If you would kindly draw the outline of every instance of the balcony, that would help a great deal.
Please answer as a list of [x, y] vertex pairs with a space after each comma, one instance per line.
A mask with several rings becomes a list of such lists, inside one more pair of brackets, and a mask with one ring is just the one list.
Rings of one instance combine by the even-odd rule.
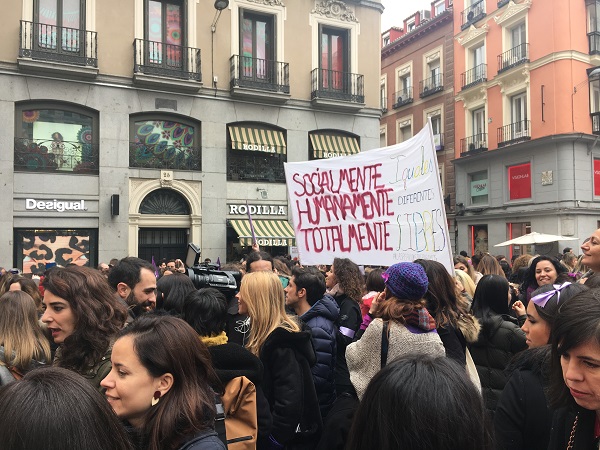
[[586, 34], [588, 35], [589, 49], [589, 54], [592, 55], [596, 55], [600, 54], [600, 31], [593, 31]]
[[529, 120], [525, 120], [512, 123], [498, 128], [497, 131], [498, 148], [526, 141], [531, 140], [531, 132], [530, 127], [531, 125]]
[[465, 30], [471, 25], [475, 23], [480, 20], [486, 16], [485, 7], [485, 0], [481, 0], [467, 7], [461, 14], [461, 30]]
[[467, 156], [477, 154], [488, 150], [487, 137], [487, 133], [480, 133], [461, 139], [460, 142], [461, 156]]
[[353, 110], [355, 111], [364, 107], [364, 75], [318, 68], [311, 71], [311, 99], [313, 104], [327, 107], [332, 109], [347, 110]]
[[[253, 152], [232, 150], [228, 155], [227, 168], [227, 180], [232, 181], [256, 181], [278, 183], [285, 183], [285, 175], [283, 163], [286, 161], [286, 155], [274, 153]], [[238, 154], [231, 154], [234, 152]]]
[[407, 88], [394, 93], [394, 102], [392, 106], [393, 109], [397, 109], [405, 105], [413, 102], [412, 87]]
[[498, 0], [497, 3], [497, 8], [499, 9], [506, 5], [511, 1], [509, 0]]
[[290, 99], [289, 68], [288, 63], [237, 55], [230, 57], [230, 88], [232, 95], [253, 99], [259, 99], [269, 101], [273, 103], [282, 103]]
[[48, 140], [40, 140], [16, 138], [14, 150], [14, 171], [64, 173], [98, 174], [99, 158], [98, 145], [75, 142]]
[[595, 135], [600, 135], [600, 112], [595, 112], [590, 114], [590, 115], [592, 119], [592, 133]]
[[136, 142], [130, 142], [129, 147], [129, 167], [161, 169], [170, 170], [188, 170], [201, 171], [201, 149], [196, 147], [187, 147], [183, 146], [169, 145], [164, 141], [154, 144], [147, 144]]
[[419, 86], [420, 98], [424, 98], [432, 95], [439, 92], [443, 91], [444, 88], [443, 83], [443, 74], [439, 73], [435, 75], [422, 81], [420, 81]]
[[186, 91], [197, 92], [201, 85], [201, 53], [200, 49], [169, 44], [161, 42], [138, 39], [134, 39], [134, 81], [138, 84], [154, 88], [174, 88]]
[[88, 78], [93, 78], [98, 74], [97, 45], [97, 36], [96, 32], [25, 21], [21, 21], [19, 36], [19, 55], [18, 64], [20, 69], [27, 71], [47, 74], [52, 73], [63, 75]]
[[501, 73], [519, 65], [529, 62], [529, 43], [523, 43], [505, 52], [498, 56], [498, 73]]
[[464, 90], [469, 88], [473, 86], [487, 81], [487, 64], [480, 64], [461, 74], [461, 89]]

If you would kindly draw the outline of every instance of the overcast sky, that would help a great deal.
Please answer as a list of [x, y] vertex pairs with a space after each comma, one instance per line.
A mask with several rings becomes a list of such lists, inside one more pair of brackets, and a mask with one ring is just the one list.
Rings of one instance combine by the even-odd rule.
[[385, 8], [381, 21], [381, 30], [382, 32], [394, 26], [402, 27], [404, 19], [411, 15], [415, 12], [419, 10], [425, 9], [429, 10], [431, 6], [431, 0], [381, 0]]

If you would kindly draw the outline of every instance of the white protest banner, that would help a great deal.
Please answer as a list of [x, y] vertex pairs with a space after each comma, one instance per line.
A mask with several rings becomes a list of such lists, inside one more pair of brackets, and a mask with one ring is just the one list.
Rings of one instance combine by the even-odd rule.
[[348, 258], [358, 264], [371, 265], [390, 265], [403, 261], [412, 261], [419, 258], [438, 260], [452, 273], [453, 264], [437, 161], [429, 122], [417, 135], [403, 143], [354, 155], [321, 160], [285, 164], [286, 182], [300, 260], [305, 265], [332, 264], [334, 257]]

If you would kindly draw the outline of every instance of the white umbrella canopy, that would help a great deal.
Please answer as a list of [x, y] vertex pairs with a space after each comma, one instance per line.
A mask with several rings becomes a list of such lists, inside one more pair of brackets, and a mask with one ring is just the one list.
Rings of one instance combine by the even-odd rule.
[[543, 233], [534, 232], [494, 245], [494, 247], [497, 247], [513, 245], [526, 245], [541, 244], [559, 241], [568, 240], [575, 240], [579, 238], [575, 237], [568, 237], [557, 235], [545, 234]]

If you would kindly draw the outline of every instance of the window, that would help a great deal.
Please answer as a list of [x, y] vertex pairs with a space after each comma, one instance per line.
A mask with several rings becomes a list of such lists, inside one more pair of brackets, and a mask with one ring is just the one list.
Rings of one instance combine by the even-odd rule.
[[474, 81], [479, 81], [486, 77], [485, 72], [485, 46], [486, 45], [482, 44], [472, 49], [472, 63], [473, 63], [472, 67], [474, 70]]
[[587, 34], [593, 33], [600, 32], [600, 1], [596, 0], [586, 0], [587, 20]]
[[350, 72], [349, 67], [348, 43], [349, 41], [348, 30], [327, 27], [323, 26], [321, 31], [320, 48], [320, 66], [322, 78], [322, 85], [324, 89], [330, 89], [346, 91], [349, 87], [348, 73]]
[[440, 0], [434, 3], [434, 13], [436, 16], [440, 14], [446, 10], [445, 0]]
[[600, 159], [596, 158], [594, 158], [593, 163], [593, 172], [594, 192], [594, 196], [598, 197], [599, 195], [600, 197]]
[[412, 136], [412, 130], [411, 121], [409, 120], [405, 120], [398, 123], [398, 128], [397, 143], [400, 143], [405, 141], [411, 138]]
[[387, 110], [387, 95], [386, 82], [385, 78], [381, 80], [380, 87], [380, 102], [381, 110], [384, 112], [388, 111]]
[[470, 234], [469, 238], [470, 242], [471, 254], [484, 253], [488, 252], [488, 225], [469, 225]]
[[240, 70], [242, 71], [242, 78], [246, 78], [271, 81], [274, 75], [275, 46], [274, 37], [274, 20], [273, 16], [254, 13], [248, 10], [243, 10], [241, 19], [240, 46], [242, 57]]
[[472, 134], [476, 140], [482, 140], [484, 139], [483, 135], [485, 134], [485, 108], [479, 108], [471, 111], [472, 130]]
[[509, 200], [514, 200], [527, 199], [531, 198], [531, 163], [526, 163], [524, 164], [514, 165], [508, 167], [508, 186]]
[[15, 170], [34, 171], [48, 171], [90, 173], [98, 174], [98, 122], [97, 115], [82, 108], [75, 107], [28, 104], [24, 104], [16, 107]]
[[481, 205], [488, 204], [488, 175], [487, 171], [479, 171], [481, 172], [476, 172], [469, 175], [470, 197], [470, 204], [475, 206], [476, 205]]
[[35, 22], [37, 22], [36, 37], [36, 42], [40, 49], [72, 53], [79, 53], [85, 46], [82, 41], [85, 35], [81, 30], [85, 29], [84, 23], [85, 17], [85, 1], [81, 0], [36, 0], [35, 7]]
[[385, 127], [381, 127], [383, 128], [380, 128], [380, 145], [379, 143], [380, 148], [386, 147], [387, 145], [387, 131]]
[[414, 18], [409, 21], [407, 21], [407, 26], [406, 24], [407, 32], [410, 32], [414, 30], [416, 26], [416, 22]]
[[429, 116], [431, 120], [433, 136], [434, 136], [435, 150], [439, 150], [443, 149], [443, 141], [442, 134], [443, 136], [442, 126], [442, 122], [441, 111], [438, 111]]
[[516, 138], [522, 137], [528, 128], [527, 123], [527, 93], [521, 93], [511, 97], [510, 101], [511, 103], [511, 119], [513, 139]]
[[243, 123], [228, 125], [227, 180], [232, 181], [257, 181], [279, 183], [285, 183], [284, 163], [287, 161], [285, 132], [270, 126], [259, 123]]
[[201, 170], [201, 151], [198, 144], [200, 140], [198, 134], [199, 126], [193, 123], [184, 123], [178, 120], [174, 122], [172, 118], [137, 116], [132, 119], [130, 126], [131, 137], [130, 142], [129, 167], [154, 168], [176, 170]]
[[[531, 233], [531, 222], [519, 222], [517, 223], [507, 223], [507, 240], [511, 240], [527, 234]], [[534, 254], [535, 253], [532, 245], [510, 245], [509, 248], [509, 255], [511, 259], [518, 256], [528, 253]]]
[[383, 37], [383, 46], [386, 46], [390, 44], [390, 37], [391, 36], [387, 35]]
[[147, 0], [146, 5], [145, 40], [149, 41], [147, 44], [147, 63], [153, 65], [163, 65], [173, 68], [179, 68], [183, 67], [184, 61], [182, 48], [185, 44], [184, 38], [185, 34], [184, 26], [185, 22], [185, 7], [183, 0], [171, 0], [167, 1]]
[[525, 51], [526, 37], [526, 30], [525, 23], [523, 22], [515, 26], [510, 30], [511, 47], [515, 52], [515, 57], [521, 59], [526, 57]]

